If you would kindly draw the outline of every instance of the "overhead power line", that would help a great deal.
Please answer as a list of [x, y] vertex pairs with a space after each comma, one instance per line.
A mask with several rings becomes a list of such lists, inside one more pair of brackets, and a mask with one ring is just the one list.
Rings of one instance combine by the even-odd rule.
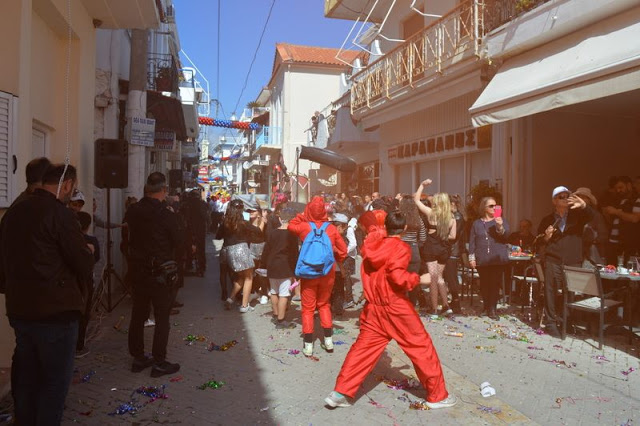
[[236, 112], [243, 94], [247, 86], [248, 80], [254, 64], [266, 30], [275, 4], [275, 0], [272, 0], [272, 2], [261, 34], [255, 51], [248, 71], [246, 76], [244, 82], [240, 95], [234, 107], [233, 112]]

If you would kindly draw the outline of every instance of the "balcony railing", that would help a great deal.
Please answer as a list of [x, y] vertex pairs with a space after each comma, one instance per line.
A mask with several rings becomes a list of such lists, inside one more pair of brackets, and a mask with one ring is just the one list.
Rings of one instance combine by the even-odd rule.
[[148, 57], [147, 80], [149, 89], [161, 92], [166, 92], [177, 93], [179, 85], [179, 73], [175, 62], [171, 54], [152, 53]]
[[274, 136], [276, 136], [276, 134], [281, 128], [275, 127], [263, 126], [261, 130], [256, 134], [255, 143], [255, 149], [257, 149], [264, 145], [280, 145]]
[[531, 9], [550, 0], [466, 0], [442, 17], [411, 37], [384, 56], [371, 64], [365, 69], [352, 77], [351, 100], [351, 110], [352, 114], [373, 108], [386, 99], [390, 99], [404, 90], [417, 84], [434, 78], [448, 68], [469, 56], [480, 56], [481, 41], [487, 33]]

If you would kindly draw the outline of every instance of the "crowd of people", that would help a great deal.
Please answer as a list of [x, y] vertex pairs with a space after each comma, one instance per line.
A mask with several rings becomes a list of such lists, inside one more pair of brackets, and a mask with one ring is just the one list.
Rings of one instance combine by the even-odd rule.
[[[186, 274], [204, 276], [207, 267], [206, 236], [209, 231], [223, 243], [219, 256], [219, 282], [224, 308], [246, 314], [254, 310], [250, 302], [271, 303], [272, 321], [277, 330], [297, 327], [290, 307], [293, 300], [301, 302], [302, 352], [308, 358], [314, 356], [314, 316], [317, 311], [321, 327], [320, 348], [329, 353], [334, 352], [333, 318], [348, 309], [361, 309], [359, 335], [345, 359], [334, 388], [324, 402], [331, 407], [346, 407], [392, 338], [408, 355], [426, 392], [426, 405], [433, 409], [454, 406], [458, 399], [447, 391], [438, 355], [418, 314], [420, 308], [432, 314], [449, 316], [461, 312], [459, 270], [463, 257], [479, 276], [484, 315], [498, 321], [497, 306], [510, 251], [531, 251], [544, 259], [546, 333], [557, 336], [560, 316], [556, 308], [556, 293], [563, 288], [562, 267], [624, 263], [640, 255], [640, 177], [611, 177], [608, 190], [598, 200], [589, 188], [556, 187], [551, 194], [551, 213], [542, 219], [535, 234], [533, 223], [524, 217], [514, 232], [502, 214], [499, 194], [471, 201], [476, 209], [465, 209], [459, 194], [427, 193], [433, 181], [426, 179], [411, 193], [383, 196], [376, 192], [362, 196], [317, 194], [303, 207], [284, 196], [273, 197], [273, 209], [265, 209], [254, 199], [217, 194], [204, 198], [199, 190], [181, 194], [170, 192], [164, 174], [156, 172], [148, 176], [141, 200], [129, 196], [123, 223], [109, 224], [94, 214], [84, 213], [84, 195], [76, 189], [77, 176], [75, 167], [41, 158], [31, 161], [26, 167], [27, 187], [3, 216], [0, 226], [0, 291], [6, 295], [7, 314], [17, 337], [12, 370], [12, 390], [17, 421], [26, 424], [59, 424], [73, 369], [73, 359], [88, 354], [85, 338], [97, 280], [92, 269], [102, 256], [98, 240], [89, 233], [91, 225], [122, 229], [121, 250], [126, 260], [126, 282], [133, 301], [128, 338], [132, 372], [138, 373], [150, 367], [152, 378], [177, 373], [181, 365], [166, 360], [171, 315], [182, 305], [176, 298]], [[353, 290], [356, 258], [361, 257], [361, 296], [356, 300]], [[144, 352], [144, 326], [155, 325], [151, 357]]]

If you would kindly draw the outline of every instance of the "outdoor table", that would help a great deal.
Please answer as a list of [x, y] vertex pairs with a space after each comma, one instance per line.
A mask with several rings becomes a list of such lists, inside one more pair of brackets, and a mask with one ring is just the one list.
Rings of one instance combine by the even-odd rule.
[[[508, 257], [509, 261], [509, 281], [508, 302], [511, 303], [511, 295], [513, 290], [514, 284], [514, 277], [516, 269], [521, 268], [523, 277], [528, 265], [533, 258], [532, 254], [517, 255], [513, 255], [510, 253]], [[505, 294], [505, 300], [508, 295]]]
[[[600, 271], [600, 275], [601, 279], [620, 285], [621, 289], [626, 289], [623, 307], [623, 322], [626, 322], [630, 328], [630, 340], [633, 340], [632, 324], [633, 326], [633, 315], [634, 311], [640, 304], [637, 291], [640, 280], [640, 275], [624, 274], [620, 274], [616, 272], [612, 272]], [[606, 328], [609, 333], [613, 329], [617, 329], [619, 326], [612, 325], [612, 326]], [[634, 292], [636, 297], [634, 299]]]

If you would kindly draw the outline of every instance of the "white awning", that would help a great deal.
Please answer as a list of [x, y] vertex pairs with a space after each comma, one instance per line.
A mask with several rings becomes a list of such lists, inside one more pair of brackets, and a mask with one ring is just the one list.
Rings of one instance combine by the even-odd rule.
[[569, 105], [630, 91], [640, 88], [640, 21], [635, 13], [620, 15], [509, 59], [501, 67], [469, 111], [475, 127], [506, 121]]

